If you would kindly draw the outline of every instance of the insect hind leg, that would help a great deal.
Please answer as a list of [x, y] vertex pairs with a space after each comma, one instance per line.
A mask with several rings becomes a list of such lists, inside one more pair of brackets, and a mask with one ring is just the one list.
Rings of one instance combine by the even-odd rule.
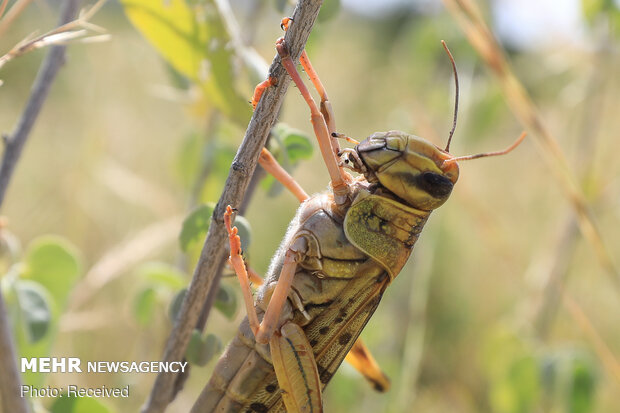
[[372, 355], [361, 339], [358, 339], [350, 350], [346, 357], [346, 360], [371, 383], [374, 389], [380, 392], [384, 392], [390, 389], [390, 381], [386, 374], [381, 369]]

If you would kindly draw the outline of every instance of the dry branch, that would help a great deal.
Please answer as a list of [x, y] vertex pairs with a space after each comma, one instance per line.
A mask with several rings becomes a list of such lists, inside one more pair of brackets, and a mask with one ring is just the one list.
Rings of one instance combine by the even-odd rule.
[[[242, 143], [234, 159], [222, 194], [216, 206], [204, 246], [187, 293], [175, 324], [169, 337], [163, 357], [164, 362], [181, 361], [183, 357], [192, 332], [195, 327], [208, 295], [218, 287], [220, 279], [216, 277], [217, 270], [225, 261], [224, 248], [227, 238], [222, 218], [226, 205], [240, 206], [246, 190], [255, 169], [259, 154], [267, 139], [269, 133], [276, 121], [277, 115], [290, 81], [280, 63], [280, 59], [276, 56], [270, 68], [270, 75], [277, 79], [277, 85], [266, 90], [252, 117], [247, 129]], [[322, 0], [300, 0], [295, 9], [293, 16], [295, 22], [286, 33], [285, 38], [293, 58], [297, 60], [305, 44], [318, 14]], [[142, 409], [142, 413], [163, 412], [172, 399], [176, 375], [172, 373], [160, 373], [156, 379], [150, 395]]]

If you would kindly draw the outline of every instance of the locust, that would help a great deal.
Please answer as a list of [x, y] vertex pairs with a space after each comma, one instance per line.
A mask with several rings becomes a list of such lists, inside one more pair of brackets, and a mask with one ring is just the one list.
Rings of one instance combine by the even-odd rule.
[[[229, 234], [230, 254], [229, 261], [240, 282], [247, 314], [236, 335], [226, 348], [192, 412], [287, 412], [292, 413], [323, 412], [322, 392], [345, 358], [379, 391], [387, 391], [390, 383], [359, 336], [378, 305], [386, 289], [403, 268], [431, 212], [446, 202], [459, 176], [459, 161], [505, 154], [513, 150], [524, 138], [524, 133], [506, 150], [456, 157], [449, 153], [450, 142], [455, 129], [458, 109], [458, 77], [455, 62], [446, 45], [442, 42], [452, 64], [456, 88], [454, 119], [446, 147], [442, 149], [419, 137], [399, 131], [378, 132], [359, 142], [336, 131], [334, 114], [328, 96], [305, 51], [300, 55], [300, 63], [321, 98], [319, 107], [305, 85], [288, 51], [283, 37], [276, 42], [276, 49], [284, 66], [310, 109], [311, 121], [331, 182], [328, 191], [309, 196], [264, 148], [258, 162], [298, 198], [300, 205], [272, 261], [264, 281], [246, 265], [242, 255], [239, 234], [233, 224], [234, 208], [228, 205], [224, 219]], [[253, 101], [255, 105], [264, 90], [274, 84], [275, 79], [269, 78], [257, 86]], [[354, 143], [354, 148], [340, 148], [341, 139]], [[261, 285], [254, 298], [249, 282]], [[281, 26], [286, 30], [293, 20], [285, 17]]]

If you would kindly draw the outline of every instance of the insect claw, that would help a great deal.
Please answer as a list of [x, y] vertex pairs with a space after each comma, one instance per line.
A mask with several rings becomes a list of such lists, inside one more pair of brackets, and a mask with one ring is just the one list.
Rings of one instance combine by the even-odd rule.
[[280, 26], [283, 31], [284, 31], [288, 30], [290, 23], [294, 21], [293, 18], [289, 17], [286, 17], [282, 19]]

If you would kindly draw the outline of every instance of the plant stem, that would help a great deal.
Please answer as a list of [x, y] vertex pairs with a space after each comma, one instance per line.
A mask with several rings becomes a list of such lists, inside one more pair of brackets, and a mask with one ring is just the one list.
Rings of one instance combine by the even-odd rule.
[[[265, 143], [270, 131], [277, 119], [277, 115], [290, 81], [277, 55], [270, 68], [270, 75], [277, 79], [277, 85], [266, 90], [255, 110], [242, 143], [234, 159], [222, 194], [216, 206], [205, 242], [189, 288], [174, 326], [167, 342], [163, 357], [164, 362], [181, 361], [183, 357], [192, 332], [205, 305], [205, 301], [210, 293], [218, 288], [220, 279], [216, 276], [217, 270], [225, 260], [224, 247], [227, 241], [227, 235], [222, 218], [227, 204], [237, 207], [242, 204], [244, 195], [255, 169], [259, 154]], [[293, 15], [295, 23], [285, 34], [286, 42], [294, 59], [298, 59], [308, 38], [323, 0], [299, 0]], [[163, 412], [172, 399], [175, 377], [175, 373], [160, 373], [156, 379], [150, 395], [142, 409], [142, 413], [155, 413]]]

